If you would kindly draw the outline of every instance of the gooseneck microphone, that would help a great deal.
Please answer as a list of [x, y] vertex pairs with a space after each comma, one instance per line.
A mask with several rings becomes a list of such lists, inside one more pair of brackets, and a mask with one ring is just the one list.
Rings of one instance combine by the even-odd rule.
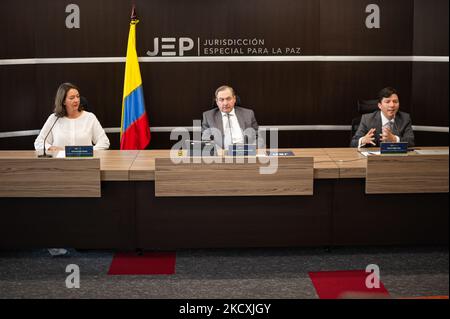
[[46, 153], [46, 148], [45, 146], [46, 140], [53, 128], [56, 123], [59, 119], [61, 117], [57, 117], [57, 118], [54, 122], [49, 131], [46, 135], [44, 139], [43, 146], [43, 154], [37, 156], [40, 158], [49, 158], [53, 156]]

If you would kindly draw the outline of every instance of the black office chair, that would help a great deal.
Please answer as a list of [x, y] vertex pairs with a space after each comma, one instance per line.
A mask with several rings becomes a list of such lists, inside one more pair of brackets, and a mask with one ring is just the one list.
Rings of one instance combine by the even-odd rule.
[[89, 106], [88, 100], [83, 96], [80, 96], [80, 104], [83, 108], [84, 110], [92, 112], [92, 111]]
[[357, 103], [357, 108], [359, 114], [361, 114], [357, 117], [352, 119], [351, 126], [351, 138], [354, 136], [358, 128], [363, 114], [371, 113], [378, 110], [378, 101], [377, 99], [373, 99], [371, 100], [358, 100]]

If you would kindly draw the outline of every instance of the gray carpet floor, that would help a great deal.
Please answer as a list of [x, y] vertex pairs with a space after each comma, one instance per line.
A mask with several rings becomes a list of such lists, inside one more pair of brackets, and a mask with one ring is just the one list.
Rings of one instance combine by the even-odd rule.
[[[80, 252], [70, 249], [70, 256], [51, 258], [46, 250], [0, 251], [0, 298], [171, 298], [176, 299], [183, 298], [273, 298], [318, 299], [317, 294], [308, 275], [309, 271], [324, 271], [365, 269], [368, 264], [379, 265], [381, 280], [393, 298], [436, 296], [449, 294], [449, 260], [448, 247], [396, 247], [344, 248], [340, 247], [328, 252], [320, 248], [238, 249], [190, 250], [177, 250], [176, 275], [139, 275], [111, 276], [107, 274], [113, 255], [113, 251], [88, 251]], [[67, 289], [65, 283], [68, 274], [65, 270], [68, 264], [77, 264], [80, 269], [80, 289]]]

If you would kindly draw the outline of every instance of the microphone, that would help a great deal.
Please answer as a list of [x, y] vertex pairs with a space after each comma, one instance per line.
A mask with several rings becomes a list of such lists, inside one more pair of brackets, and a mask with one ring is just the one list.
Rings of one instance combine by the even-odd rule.
[[50, 158], [53, 156], [46, 153], [46, 145], [45, 147], [46, 140], [53, 128], [56, 123], [59, 119], [61, 117], [57, 117], [57, 118], [54, 122], [49, 131], [46, 135], [44, 139], [43, 146], [43, 154], [37, 156], [40, 158]]

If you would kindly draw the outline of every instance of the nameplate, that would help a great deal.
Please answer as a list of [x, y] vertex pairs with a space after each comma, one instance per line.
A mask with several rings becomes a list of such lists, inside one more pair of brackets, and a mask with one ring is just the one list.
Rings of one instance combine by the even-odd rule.
[[256, 144], [231, 144], [233, 145], [229, 145], [228, 154], [228, 155], [233, 156], [256, 156]]
[[65, 146], [65, 156], [68, 157], [93, 157], [93, 146]]
[[188, 156], [217, 156], [217, 145], [212, 141], [190, 140], [186, 140], [185, 143], [185, 148], [186, 146]]
[[291, 151], [268, 151], [266, 152], [267, 156], [270, 156], [283, 157], [290, 156], [294, 156], [294, 153]]
[[406, 142], [390, 143], [392, 142], [381, 142], [380, 145], [380, 153], [381, 155], [392, 154], [406, 154], [408, 150], [408, 143]]

